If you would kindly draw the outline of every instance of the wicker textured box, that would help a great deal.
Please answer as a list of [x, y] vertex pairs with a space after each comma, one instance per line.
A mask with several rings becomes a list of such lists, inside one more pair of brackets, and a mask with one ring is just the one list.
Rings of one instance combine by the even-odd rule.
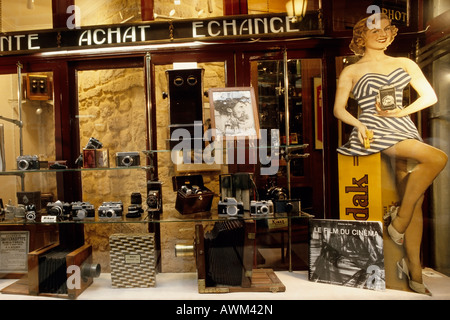
[[110, 258], [112, 287], [115, 288], [155, 287], [156, 283], [156, 266], [154, 238], [154, 233], [142, 233], [137, 234], [114, 234], [109, 237], [110, 247]]

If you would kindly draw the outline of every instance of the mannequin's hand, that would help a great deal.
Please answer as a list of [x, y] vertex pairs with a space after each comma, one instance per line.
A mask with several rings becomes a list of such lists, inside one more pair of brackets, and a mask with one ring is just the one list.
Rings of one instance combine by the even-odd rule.
[[362, 144], [363, 144], [366, 149], [370, 148], [370, 144], [373, 140], [373, 131], [368, 129], [367, 128], [366, 126], [362, 125], [359, 127], [358, 128], [358, 136], [361, 143]]

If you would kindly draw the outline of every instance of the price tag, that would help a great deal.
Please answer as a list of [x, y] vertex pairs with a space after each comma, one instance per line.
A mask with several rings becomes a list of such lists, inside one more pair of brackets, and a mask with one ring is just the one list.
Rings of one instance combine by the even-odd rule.
[[42, 216], [41, 218], [41, 222], [44, 223], [56, 223], [57, 221], [57, 216]]

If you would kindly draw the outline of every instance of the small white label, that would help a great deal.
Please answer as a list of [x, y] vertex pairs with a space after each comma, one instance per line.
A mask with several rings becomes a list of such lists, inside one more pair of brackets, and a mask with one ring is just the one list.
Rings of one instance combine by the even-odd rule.
[[136, 255], [125, 255], [125, 263], [130, 264], [137, 264], [141, 263], [140, 255], [134, 254]]
[[44, 223], [56, 223], [57, 221], [57, 216], [42, 216], [41, 218], [41, 222]]

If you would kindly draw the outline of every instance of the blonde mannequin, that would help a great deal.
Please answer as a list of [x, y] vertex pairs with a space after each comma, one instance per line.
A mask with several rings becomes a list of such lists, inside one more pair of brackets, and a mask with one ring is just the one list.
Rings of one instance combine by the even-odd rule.
[[[354, 26], [353, 37], [350, 47], [355, 53], [362, 56], [359, 61], [345, 68], [339, 77], [334, 108], [334, 115], [343, 122], [354, 127], [348, 142], [337, 150], [342, 154], [362, 156], [380, 152], [390, 157], [395, 164], [399, 192], [401, 199], [401, 206], [392, 211], [391, 222], [388, 228], [388, 233], [397, 244], [405, 246], [406, 257], [397, 263], [400, 274], [408, 276], [410, 287], [417, 292], [430, 294], [422, 281], [422, 269], [420, 261], [420, 248], [422, 236], [422, 208], [423, 194], [446, 165], [448, 157], [444, 152], [423, 142], [409, 115], [431, 106], [437, 102], [436, 94], [416, 63], [409, 59], [401, 57], [397, 58], [386, 55], [385, 50], [394, 40], [397, 30], [386, 15], [381, 14], [377, 18], [380, 23], [378, 28], [368, 28], [367, 18], [360, 21]], [[379, 89], [386, 85], [394, 86], [397, 103], [395, 109], [384, 111], [377, 100]], [[403, 89], [409, 82], [416, 91], [419, 97], [408, 106], [401, 106]], [[357, 119], [346, 110], [347, 100], [352, 92], [362, 111]], [[412, 161], [416, 164], [413, 170], [407, 172], [407, 163]], [[370, 147], [366, 148], [364, 144], [365, 139], [370, 141]]]

